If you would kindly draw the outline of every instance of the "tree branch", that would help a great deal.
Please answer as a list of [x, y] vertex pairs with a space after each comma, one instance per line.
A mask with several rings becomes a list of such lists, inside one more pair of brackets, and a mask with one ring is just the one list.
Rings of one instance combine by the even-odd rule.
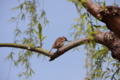
[[[57, 51], [57, 52], [50, 54], [49, 55], [49, 51], [46, 50], [38, 47], [39, 48], [29, 46], [29, 45], [18, 44], [12, 43], [0, 43], [0, 47], [12, 47], [24, 49], [40, 53], [45, 55], [49, 57], [50, 57], [50, 61], [51, 61], [60, 56], [69, 50], [78, 46], [82, 45], [83, 43], [85, 44], [89, 43], [91, 39], [89, 38], [81, 38], [83, 39], [79, 39], [72, 42], [62, 47], [58, 50]], [[93, 35], [94, 39], [96, 42], [101, 44], [109, 48], [109, 51], [110, 49], [112, 53], [112, 57], [120, 61], [120, 52], [119, 54], [120, 50], [120, 45], [119, 47], [120, 43], [120, 40], [117, 35], [112, 32], [102, 32], [98, 30], [94, 32], [96, 33], [94, 34]]]
[[89, 42], [91, 40], [88, 38], [81, 38], [83, 39], [79, 39], [68, 44], [62, 47], [56, 52], [52, 55], [50, 60], [48, 61], [51, 61], [60, 56], [69, 50], [78, 46], [86, 42]]
[[37, 52], [39, 53], [47, 56], [50, 57], [50, 61], [51, 61], [63, 54], [69, 50], [80, 45], [86, 41], [88, 42], [91, 40], [88, 38], [81, 38], [83, 39], [79, 39], [68, 44], [62, 47], [58, 50], [59, 51], [52, 54], [49, 54], [49, 51], [45, 50], [45, 49], [33, 47], [26, 45], [21, 44], [9, 43], [0, 43], [0, 47], [12, 47], [24, 49], [32, 51]]
[[83, 3], [82, 0], [79, 0], [89, 13], [91, 13], [91, 15], [92, 15], [99, 20], [105, 23], [108, 29], [109, 29], [113, 32], [120, 38], [120, 26], [119, 28], [120, 24], [120, 7], [110, 6], [105, 6], [105, 9], [101, 8], [103, 7], [96, 4], [91, 0], [85, 0]]
[[100, 6], [96, 4], [91, 0], [86, 0], [83, 2], [80, 0], [78, 1], [82, 2], [82, 4], [86, 9], [89, 13], [90, 13], [95, 17], [98, 19], [101, 17], [100, 10], [101, 10], [101, 6]]
[[[93, 35], [94, 39], [96, 42], [105, 46], [112, 52], [112, 57], [120, 61], [120, 52], [119, 54], [120, 50], [120, 45], [119, 47], [120, 43], [120, 39], [116, 36], [117, 35], [112, 32], [102, 32], [98, 30], [94, 32], [96, 33], [94, 34]], [[63, 54], [69, 50], [75, 47], [79, 46], [85, 42], [87, 42], [86, 45], [89, 41], [90, 42], [91, 39], [89, 38], [81, 38], [83, 39], [79, 39], [68, 44], [62, 47], [56, 52], [52, 55], [50, 61], [51, 61]]]
[[44, 49], [37, 47], [39, 48], [35, 47], [32, 47], [28, 45], [19, 44], [11, 43], [0, 43], [0, 47], [11, 47], [24, 49], [32, 51], [37, 52], [44, 55], [48, 56], [48, 57], [52, 55], [48, 54], [48, 51]]

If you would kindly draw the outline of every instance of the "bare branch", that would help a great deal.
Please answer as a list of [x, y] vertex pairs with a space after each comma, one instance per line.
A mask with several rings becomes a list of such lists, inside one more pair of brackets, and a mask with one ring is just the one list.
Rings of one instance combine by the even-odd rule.
[[68, 44], [62, 47], [56, 52], [52, 55], [50, 60], [48, 61], [51, 61], [60, 56], [69, 50], [76, 47], [81, 45], [82, 44], [86, 42], [89, 42], [91, 40], [88, 38], [81, 38], [83, 39], [79, 39]]
[[21, 44], [9, 43], [0, 43], [0, 47], [12, 47], [24, 49], [32, 51], [37, 52], [44, 55], [48, 56], [48, 57], [52, 55], [48, 54], [48, 51], [44, 49], [37, 47], [39, 48], [35, 47], [37, 48], [26, 45]]

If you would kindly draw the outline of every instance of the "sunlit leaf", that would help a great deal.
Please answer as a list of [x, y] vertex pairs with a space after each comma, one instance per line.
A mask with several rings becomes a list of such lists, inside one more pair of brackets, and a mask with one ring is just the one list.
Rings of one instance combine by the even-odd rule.
[[103, 46], [103, 48], [95, 53], [93, 56], [93, 58], [96, 58], [100, 56], [104, 55], [105, 58], [105, 56], [108, 52], [108, 48]]
[[43, 36], [42, 38], [42, 42], [46, 37], [48, 36]]
[[80, 19], [74, 19], [72, 20], [79, 21], [80, 21]]
[[40, 39], [42, 38], [42, 34], [39, 33], [38, 36], [39, 40]]
[[37, 37], [41, 38], [42, 36], [42, 27], [40, 23], [38, 25], [39, 35], [38, 33], [39, 36]]
[[38, 27], [39, 33], [42, 33], [42, 27], [40, 23], [39, 22]]
[[38, 36], [38, 32], [34, 29], [33, 30]]
[[10, 9], [13, 10], [20, 8], [20, 6], [16, 7]]
[[104, 8], [106, 6], [106, 2], [104, 0], [103, 4]]

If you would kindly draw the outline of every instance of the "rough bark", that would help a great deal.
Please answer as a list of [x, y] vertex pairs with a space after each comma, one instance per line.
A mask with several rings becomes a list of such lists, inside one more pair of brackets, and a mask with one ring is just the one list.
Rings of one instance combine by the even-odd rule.
[[[97, 30], [93, 36], [96, 42], [105, 46], [109, 48], [109, 49], [112, 53], [111, 52], [112, 57], [120, 61], [120, 40], [118, 36], [112, 32], [102, 32], [98, 30], [98, 32]], [[83, 39], [79, 39], [70, 43], [69, 44], [64, 46], [61, 48], [59, 49], [61, 50], [59, 50], [52, 55], [50, 61], [51, 61], [63, 54], [67, 51], [77, 46], [80, 46], [82, 43], [87, 42], [87, 43], [91, 41], [90, 40], [89, 38], [81, 38]]]
[[120, 8], [119, 7], [111, 6], [106, 6], [106, 9], [108, 10], [101, 10], [100, 13], [102, 17], [101, 21], [105, 23], [108, 29], [110, 29], [112, 31], [120, 38]]
[[[93, 37], [99, 42], [97, 43], [100, 43], [106, 46], [110, 49], [112, 53], [112, 57], [118, 59], [120, 62], [120, 7], [111, 6], [107, 6], [104, 8], [102, 8], [102, 6], [96, 4], [91, 0], [87, 0], [84, 2], [82, 2], [82, 4], [86, 9], [89, 13], [99, 20], [105, 23], [107, 27], [110, 31], [111, 32], [103, 32], [97, 31], [98, 34]], [[82, 1], [80, 0], [79, 0], [80, 2]]]
[[112, 57], [120, 61], [120, 41], [119, 37], [115, 34], [113, 33], [115, 32], [105, 32], [97, 31], [95, 32], [98, 34], [94, 35], [94, 37], [97, 43], [99, 43], [109, 48], [109, 49], [112, 53], [111, 52]]
[[[120, 7], [110, 6], [106, 6], [105, 9], [101, 8], [103, 7], [96, 4], [91, 0], [87, 0], [84, 2], [82, 2], [83, 5], [89, 13], [99, 20], [105, 23], [108, 29], [110, 29], [112, 31], [120, 38]], [[82, 1], [80, 0], [79, 0], [80, 2]]]

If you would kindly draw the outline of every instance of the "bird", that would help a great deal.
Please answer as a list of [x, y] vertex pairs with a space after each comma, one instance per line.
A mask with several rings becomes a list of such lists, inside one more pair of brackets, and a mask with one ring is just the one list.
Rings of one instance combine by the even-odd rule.
[[66, 37], [62, 36], [62, 37], [57, 38], [52, 46], [51, 51], [50, 49], [49, 54], [51, 54], [51, 52], [53, 49], [57, 49], [58, 52], [58, 49], [62, 47], [64, 45], [65, 41], [68, 41]]

